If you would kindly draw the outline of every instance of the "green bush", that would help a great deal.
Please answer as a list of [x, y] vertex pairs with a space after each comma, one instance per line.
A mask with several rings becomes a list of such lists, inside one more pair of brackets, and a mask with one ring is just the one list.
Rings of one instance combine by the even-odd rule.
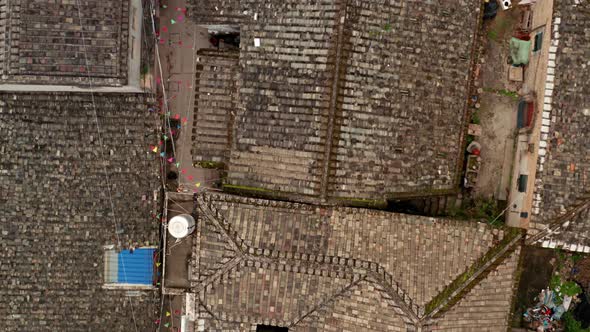
[[574, 264], [581, 260], [583, 257], [583, 255], [578, 253], [576, 253], [572, 255], [571, 258]]
[[562, 294], [568, 296], [574, 296], [581, 293], [582, 291], [581, 287], [575, 282], [573, 281], [568, 281], [562, 284], [560, 289]]
[[553, 275], [550, 280], [549, 284], [549, 288], [554, 292], [555, 296], [555, 304], [560, 305], [563, 301], [563, 296], [574, 296], [581, 293], [582, 291], [581, 287], [577, 283], [573, 281], [568, 281], [562, 282], [561, 278], [557, 275]]
[[472, 114], [471, 119], [471, 123], [476, 124], [480, 124], [480, 122], [479, 113], [476, 111], [475, 110]]
[[568, 311], [564, 314], [563, 318], [564, 324], [564, 328], [565, 332], [590, 332], [590, 328], [583, 329], [581, 326], [581, 323], [574, 318], [572, 313]]

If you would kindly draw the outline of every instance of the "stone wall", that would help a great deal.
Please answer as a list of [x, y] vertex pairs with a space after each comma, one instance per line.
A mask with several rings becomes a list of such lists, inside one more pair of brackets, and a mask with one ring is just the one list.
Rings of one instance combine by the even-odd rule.
[[[159, 304], [156, 293], [151, 292], [128, 298], [124, 292], [101, 289], [104, 282], [103, 245], [117, 244], [120, 237], [122, 247], [157, 244], [159, 224], [152, 218], [157, 204], [153, 200], [154, 190], [158, 190], [158, 167], [153, 155], [148, 153], [152, 138], [145, 137], [157, 128], [158, 118], [147, 111], [148, 95], [95, 94], [94, 103], [90, 94], [53, 93], [49, 94], [18, 93], [0, 95], [0, 277], [3, 285], [0, 289], [0, 323], [3, 331], [135, 331], [133, 317], [141, 331], [148, 331], [153, 325], [152, 319]], [[95, 122], [95, 106], [103, 142], [101, 147]], [[105, 178], [105, 168], [109, 176], [110, 196]]]

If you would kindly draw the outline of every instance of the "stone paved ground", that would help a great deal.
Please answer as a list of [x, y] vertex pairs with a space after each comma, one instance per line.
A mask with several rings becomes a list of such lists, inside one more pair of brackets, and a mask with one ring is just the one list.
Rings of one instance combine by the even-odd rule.
[[[160, 8], [160, 37], [159, 52], [162, 63], [162, 84], [157, 87], [161, 92], [162, 86], [166, 88], [169, 110], [173, 118], [177, 116], [181, 125], [181, 129], [175, 146], [176, 150], [176, 162], [180, 162], [180, 167], [176, 169], [171, 165], [171, 169], [178, 171], [178, 179], [183, 191], [191, 193], [195, 190], [203, 190], [211, 187], [221, 180], [219, 173], [213, 169], [205, 169], [193, 166], [193, 141], [197, 132], [196, 123], [195, 105], [198, 101], [198, 96], [195, 91], [196, 70], [199, 60], [197, 53], [200, 49], [211, 47], [208, 37], [207, 28], [198, 26], [188, 18], [178, 19], [185, 16], [182, 9], [186, 8], [186, 0], [166, 0], [167, 8]], [[173, 19], [176, 24], [171, 24]], [[194, 155], [198, 155], [197, 150]]]
[[[122, 247], [157, 244], [159, 224], [152, 217], [156, 207], [153, 196], [158, 187], [158, 167], [153, 153], [148, 152], [152, 138], [146, 137], [157, 128], [158, 119], [147, 111], [148, 96], [135, 94], [95, 94], [96, 109], [104, 145], [103, 156], [94, 119], [93, 102], [90, 94], [45, 93], [2, 93], [0, 97], [0, 280], [0, 325], [3, 331], [134, 331], [133, 314], [140, 332], [149, 330], [159, 302], [155, 292], [139, 293], [128, 299], [125, 292], [102, 289], [104, 278], [103, 245], [117, 244], [119, 235]], [[103, 166], [110, 175], [112, 206], [108, 195]]]

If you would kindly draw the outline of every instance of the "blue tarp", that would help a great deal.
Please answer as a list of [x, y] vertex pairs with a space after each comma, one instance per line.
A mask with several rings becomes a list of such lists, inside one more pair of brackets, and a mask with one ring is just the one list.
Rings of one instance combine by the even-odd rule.
[[118, 283], [143, 284], [151, 285], [153, 282], [153, 254], [156, 249], [150, 248], [141, 248], [133, 251], [132, 253], [128, 250], [121, 251], [118, 255]]

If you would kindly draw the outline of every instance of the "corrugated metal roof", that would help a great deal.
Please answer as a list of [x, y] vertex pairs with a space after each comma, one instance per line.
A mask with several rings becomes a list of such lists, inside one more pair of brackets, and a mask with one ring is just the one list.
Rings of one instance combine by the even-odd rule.
[[118, 256], [118, 283], [137, 284], [147, 284], [151, 285], [153, 281], [153, 254], [156, 249], [150, 248], [141, 248], [133, 251], [127, 250], [121, 251]]

